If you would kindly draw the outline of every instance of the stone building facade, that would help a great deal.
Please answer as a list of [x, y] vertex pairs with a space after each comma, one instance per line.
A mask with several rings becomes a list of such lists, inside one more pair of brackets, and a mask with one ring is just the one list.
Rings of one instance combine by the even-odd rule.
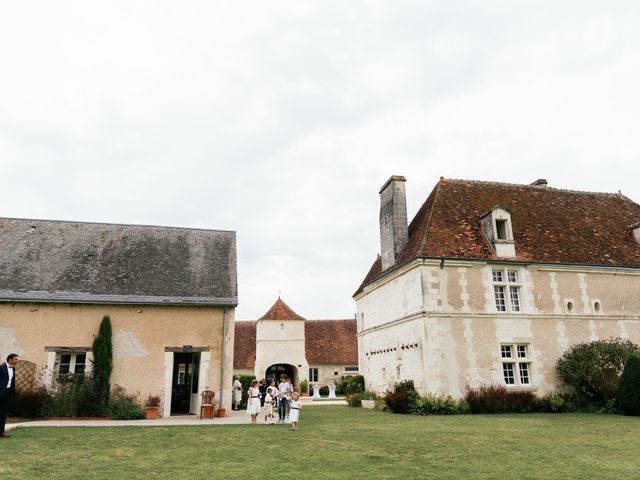
[[358, 374], [358, 363], [356, 329], [356, 319], [334, 320], [307, 320], [292, 310], [282, 299], [278, 299], [268, 312], [256, 321], [238, 321], [235, 325], [234, 373], [244, 375], [253, 375], [259, 379], [272, 377], [277, 378], [283, 373], [287, 374], [297, 386], [302, 379], [317, 385], [331, 385], [339, 381], [344, 377]]
[[562, 190], [548, 187], [543, 179], [528, 185], [441, 179], [409, 225], [405, 223], [404, 177], [391, 177], [381, 190], [380, 230], [382, 250], [356, 293], [359, 363], [367, 388], [383, 392], [399, 380], [412, 379], [419, 391], [462, 396], [465, 388], [493, 384], [505, 385], [508, 389], [531, 390], [540, 394], [558, 389], [555, 362], [572, 344], [618, 336], [640, 344], [640, 206], [623, 195]]
[[90, 372], [92, 356], [91, 347], [103, 316], [109, 315], [113, 331], [113, 368], [111, 384], [125, 387], [128, 393], [138, 393], [141, 401], [149, 395], [160, 395], [163, 415], [199, 412], [200, 393], [206, 388], [213, 389], [222, 406], [230, 410], [234, 319], [237, 296], [235, 232], [146, 226], [12, 219], [0, 219], [0, 355], [4, 357], [11, 352], [19, 354], [22, 360], [36, 366], [42, 377], [37, 379], [49, 387], [54, 387], [60, 375]]

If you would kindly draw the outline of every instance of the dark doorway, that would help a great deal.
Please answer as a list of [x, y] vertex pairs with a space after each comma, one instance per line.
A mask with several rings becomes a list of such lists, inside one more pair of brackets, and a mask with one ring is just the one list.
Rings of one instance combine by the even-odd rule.
[[200, 353], [179, 353], [175, 352], [174, 356], [171, 407], [171, 414], [190, 414], [191, 397], [192, 393], [198, 393], [198, 378]]
[[265, 377], [269, 383], [270, 380], [276, 380], [277, 385], [280, 380], [280, 376], [283, 374], [287, 375], [292, 381], [293, 385], [296, 386], [298, 381], [296, 373], [297, 373], [297, 369], [293, 365], [287, 364], [274, 364], [267, 369], [265, 373]]

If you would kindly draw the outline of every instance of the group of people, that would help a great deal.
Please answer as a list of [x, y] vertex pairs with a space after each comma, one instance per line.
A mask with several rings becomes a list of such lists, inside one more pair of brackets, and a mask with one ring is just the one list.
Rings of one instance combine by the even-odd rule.
[[[257, 418], [261, 411], [264, 411], [264, 421], [271, 424], [275, 424], [274, 412], [277, 408], [279, 418], [277, 423], [290, 423], [293, 431], [297, 430], [301, 405], [300, 394], [294, 389], [291, 379], [283, 373], [280, 377], [280, 382], [276, 385], [276, 379], [265, 380], [253, 380], [248, 390], [247, 412], [251, 417], [251, 423], [257, 423]], [[238, 411], [242, 396], [242, 386], [237, 375], [233, 384], [233, 409]]]

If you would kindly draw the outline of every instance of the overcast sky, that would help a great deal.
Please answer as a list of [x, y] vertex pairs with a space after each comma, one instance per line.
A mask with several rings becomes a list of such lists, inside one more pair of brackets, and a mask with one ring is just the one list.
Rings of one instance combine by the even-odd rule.
[[390, 1], [232, 1], [66, 2], [2, 1], [0, 11], [0, 216], [9, 217], [162, 225], [237, 231], [238, 248], [239, 320], [255, 319], [267, 311], [279, 294], [298, 314], [311, 319], [352, 317], [356, 308], [352, 297], [379, 250], [378, 190], [391, 174], [405, 175], [410, 219], [441, 177], [527, 183], [545, 177], [553, 187], [622, 193], [640, 203], [640, 2]]

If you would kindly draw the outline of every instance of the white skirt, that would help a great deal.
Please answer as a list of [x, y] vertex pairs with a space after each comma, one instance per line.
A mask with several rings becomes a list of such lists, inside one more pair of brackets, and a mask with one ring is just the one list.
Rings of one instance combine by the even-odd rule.
[[258, 398], [250, 398], [249, 400], [248, 398], [247, 410], [247, 414], [252, 415], [254, 415], [260, 413], [261, 408], [260, 399]]
[[297, 409], [291, 408], [290, 411], [289, 418], [290, 422], [298, 422], [299, 416], [299, 409]]

